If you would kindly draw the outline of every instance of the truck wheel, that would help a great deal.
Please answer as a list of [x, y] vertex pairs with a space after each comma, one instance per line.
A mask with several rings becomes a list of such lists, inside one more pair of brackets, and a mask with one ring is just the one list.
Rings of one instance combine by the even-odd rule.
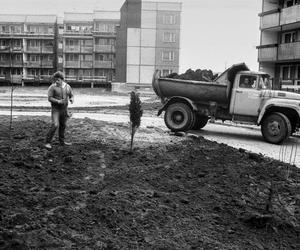
[[205, 127], [208, 121], [208, 117], [203, 115], [198, 115], [197, 113], [196, 118], [196, 120], [194, 125], [193, 128], [193, 129], [197, 130], [202, 128]]
[[169, 106], [165, 112], [164, 119], [166, 125], [170, 130], [175, 132], [180, 131], [186, 131], [190, 129], [194, 122], [194, 116], [193, 112], [189, 106], [183, 103], [174, 103]]
[[281, 113], [276, 112], [267, 116], [262, 122], [261, 127], [261, 131], [263, 136], [266, 141], [271, 143], [278, 144], [285, 140], [286, 139], [291, 135], [291, 124], [289, 120], [285, 115]]

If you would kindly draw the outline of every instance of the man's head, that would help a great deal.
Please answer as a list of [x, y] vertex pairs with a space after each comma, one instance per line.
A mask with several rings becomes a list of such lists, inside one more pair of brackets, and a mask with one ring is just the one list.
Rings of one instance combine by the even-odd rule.
[[244, 79], [244, 84], [249, 85], [249, 79], [247, 78]]
[[64, 79], [64, 74], [60, 71], [58, 71], [54, 73], [53, 76], [54, 82], [58, 82], [61, 83]]

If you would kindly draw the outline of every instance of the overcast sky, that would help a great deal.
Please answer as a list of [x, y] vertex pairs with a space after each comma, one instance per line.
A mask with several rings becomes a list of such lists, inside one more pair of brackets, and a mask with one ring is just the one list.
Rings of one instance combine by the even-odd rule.
[[[259, 19], [258, 14], [261, 10], [261, 0], [177, 0], [182, 3], [181, 47], [180, 54], [180, 74], [189, 68], [196, 69], [211, 69], [216, 72], [223, 71], [225, 67], [240, 62], [245, 62], [253, 71], [258, 69], [256, 45], [259, 45]], [[91, 12], [95, 9], [106, 10], [119, 10], [125, 0], [0, 0], [0, 13], [45, 14], [53, 14], [62, 15], [64, 11], [85, 12]], [[165, 0], [173, 3], [176, 0]]]

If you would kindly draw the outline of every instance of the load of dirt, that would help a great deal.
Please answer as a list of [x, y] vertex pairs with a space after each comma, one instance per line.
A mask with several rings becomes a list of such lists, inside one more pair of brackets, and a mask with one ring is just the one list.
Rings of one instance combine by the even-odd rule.
[[55, 143], [51, 152], [42, 147], [49, 124], [49, 117], [18, 117], [14, 120], [12, 133], [8, 129], [8, 117], [1, 115], [0, 138], [0, 249], [299, 249], [299, 196], [300, 170], [295, 167], [251, 153], [206, 140], [202, 138], [178, 137], [156, 128], [140, 129], [136, 135], [134, 152], [129, 151], [129, 129], [127, 124], [117, 123], [109, 123], [87, 119], [70, 119], [67, 136], [73, 142], [73, 146], [63, 147]]
[[193, 70], [194, 69], [189, 69], [184, 73], [182, 74], [172, 73], [166, 77], [168, 78], [181, 79], [185, 80], [189, 80], [202, 81], [209, 82], [213, 81], [217, 78], [218, 74], [214, 74], [211, 70], [204, 69], [204, 70], [199, 69]]

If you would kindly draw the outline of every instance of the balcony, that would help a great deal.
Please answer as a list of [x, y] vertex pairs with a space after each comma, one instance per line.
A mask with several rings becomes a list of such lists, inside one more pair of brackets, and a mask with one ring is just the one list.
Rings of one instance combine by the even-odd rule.
[[39, 68], [41, 67], [41, 61], [26, 61], [28, 62], [24, 62], [24, 66], [26, 67], [30, 67]]
[[107, 77], [105, 76], [77, 76], [67, 75], [66, 77], [66, 81], [92, 81], [103, 82], [107, 82]]
[[92, 31], [64, 31], [63, 36], [66, 37], [83, 37], [92, 36], [93, 32], [92, 34]]
[[113, 45], [95, 45], [94, 51], [96, 52], [105, 53], [115, 53], [115, 46]]
[[29, 53], [53, 53], [54, 51], [53, 47], [27, 47], [26, 52]]
[[277, 60], [277, 46], [273, 45], [269, 45], [271, 46], [265, 46], [258, 47], [258, 61], [261, 62], [273, 62]]
[[53, 47], [42, 47], [42, 48], [41, 52], [44, 53], [53, 53], [54, 51]]
[[12, 67], [23, 67], [23, 62], [19, 60], [13, 60], [12, 63]]
[[278, 12], [274, 13], [268, 14], [261, 16], [261, 18], [260, 29], [266, 29], [275, 27], [279, 26], [280, 14], [281, 13]]
[[[300, 22], [300, 5], [296, 5], [289, 7], [281, 10], [280, 25], [284, 25], [293, 23]], [[300, 28], [300, 25], [299, 26]]]
[[93, 53], [93, 47], [81, 47], [81, 52], [84, 53]]
[[3, 67], [11, 67], [11, 63], [9, 59], [4, 61], [0, 60], [0, 66]]
[[94, 30], [93, 33], [94, 36], [109, 37], [116, 37], [116, 32], [104, 32], [102, 31]]
[[74, 53], [75, 52], [80, 53], [80, 46], [79, 45], [75, 45], [73, 46], [65, 46], [64, 52], [69, 53]]
[[80, 68], [80, 61], [65, 61], [64, 67], [69, 68]]
[[41, 66], [42, 68], [47, 67], [47, 68], [51, 67], [52, 69], [53, 65], [53, 61], [43, 60], [41, 62]]
[[94, 64], [94, 68], [108, 68], [106, 69], [114, 68], [115, 66], [114, 62], [112, 61], [95, 61]]
[[81, 61], [81, 68], [92, 68], [93, 66], [93, 62], [91, 61]]
[[292, 43], [280, 44], [278, 48], [278, 60], [291, 60], [300, 59], [300, 42], [296, 42]]

